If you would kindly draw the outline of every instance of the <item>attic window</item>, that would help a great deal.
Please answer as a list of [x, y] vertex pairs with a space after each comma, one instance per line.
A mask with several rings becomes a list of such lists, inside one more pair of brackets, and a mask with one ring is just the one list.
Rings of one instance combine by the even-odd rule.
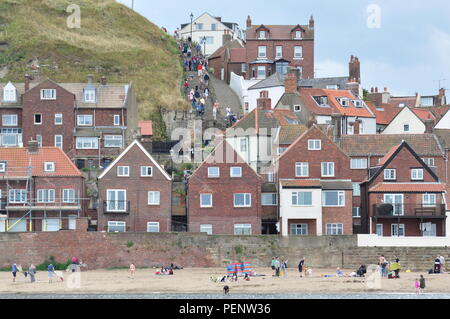
[[260, 31], [259, 32], [259, 39], [266, 39], [266, 31], [262, 31], [264, 30]]
[[54, 89], [42, 89], [41, 92], [41, 100], [56, 100], [56, 90]]
[[362, 108], [363, 106], [363, 101], [359, 100], [354, 100], [353, 102], [354, 106], [358, 108]]
[[54, 172], [55, 170], [55, 163], [53, 162], [45, 162], [44, 167], [45, 172]]
[[339, 98], [338, 100], [343, 107], [348, 107], [349, 105], [349, 99], [345, 98]]
[[16, 90], [12, 83], [9, 83], [4, 87], [3, 92], [3, 101], [6, 102], [15, 102], [17, 101]]
[[402, 108], [406, 106], [406, 104], [404, 103], [400, 103], [399, 106], [400, 107]]
[[317, 104], [322, 107], [327, 107], [328, 105], [328, 101], [327, 96], [317, 96], [313, 97]]
[[302, 34], [301, 30], [297, 30], [296, 32], [295, 30], [295, 39], [301, 39], [302, 38]]
[[328, 85], [327, 84], [326, 89], [331, 90], [337, 90], [339, 89], [338, 85], [334, 84], [332, 85]]
[[301, 112], [301, 105], [294, 105], [294, 112]]
[[94, 89], [85, 89], [84, 92], [84, 102], [87, 103], [95, 103], [96, 101], [96, 90]]

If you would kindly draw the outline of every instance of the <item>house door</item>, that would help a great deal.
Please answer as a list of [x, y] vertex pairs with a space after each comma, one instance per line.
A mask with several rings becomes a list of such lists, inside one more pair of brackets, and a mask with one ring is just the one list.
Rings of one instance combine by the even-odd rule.
[[6, 230], [6, 224], [5, 219], [0, 219], [0, 233], [3, 232], [7, 231]]
[[224, 68], [221, 68], [221, 80], [224, 81], [225, 73], [225, 72]]
[[385, 194], [384, 197], [384, 203], [392, 204], [393, 206], [393, 215], [396, 216], [403, 216], [404, 214], [404, 204], [403, 206], [404, 201], [403, 194]]
[[376, 224], [376, 235], [381, 236], [382, 238], [383, 234], [383, 224]]
[[76, 222], [77, 216], [73, 215], [75, 216], [69, 216], [69, 230], [76, 230]]
[[45, 232], [56, 232], [60, 230], [60, 220], [58, 219], [44, 219], [42, 225], [42, 231]]

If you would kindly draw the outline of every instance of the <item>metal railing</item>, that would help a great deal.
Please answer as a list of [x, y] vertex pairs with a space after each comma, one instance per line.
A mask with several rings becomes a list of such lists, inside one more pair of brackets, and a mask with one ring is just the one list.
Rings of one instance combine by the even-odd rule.
[[108, 201], [103, 201], [103, 212], [106, 213], [128, 214], [130, 213], [130, 201], [121, 201], [112, 200]]
[[389, 204], [377, 204], [373, 205], [374, 216], [379, 218], [386, 217], [445, 217], [446, 210], [444, 204], [427, 205], [421, 204]]

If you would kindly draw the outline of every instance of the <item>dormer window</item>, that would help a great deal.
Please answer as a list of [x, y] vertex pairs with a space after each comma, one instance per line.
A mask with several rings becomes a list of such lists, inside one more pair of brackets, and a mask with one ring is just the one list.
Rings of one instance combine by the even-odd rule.
[[4, 87], [3, 92], [3, 101], [6, 102], [16, 102], [17, 100], [17, 93], [16, 89], [12, 83], [10, 82]]
[[343, 107], [348, 107], [349, 105], [349, 99], [345, 98], [339, 98], [338, 100]]
[[84, 102], [87, 103], [96, 103], [96, 90], [94, 89], [85, 89], [84, 92]]
[[322, 107], [327, 107], [328, 105], [328, 100], [327, 96], [317, 96], [313, 97], [317, 104]]
[[56, 100], [56, 89], [42, 89], [41, 92], [41, 100]]
[[354, 100], [353, 102], [354, 106], [358, 108], [362, 108], [363, 106], [363, 101], [359, 100]]
[[47, 172], [55, 172], [55, 163], [53, 162], [45, 162], [44, 167], [44, 171]]
[[295, 30], [295, 39], [301, 39], [302, 38], [302, 34], [301, 30], [297, 30], [296, 32]]
[[259, 39], [266, 39], [266, 31], [262, 30], [260, 31], [259, 32]]
[[399, 106], [401, 108], [403, 108], [407, 105], [404, 103], [400, 103]]

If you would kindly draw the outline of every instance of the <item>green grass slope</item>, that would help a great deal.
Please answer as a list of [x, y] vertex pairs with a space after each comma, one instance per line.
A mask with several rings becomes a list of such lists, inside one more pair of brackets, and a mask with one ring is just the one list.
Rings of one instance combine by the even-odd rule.
[[[184, 100], [180, 97], [180, 84], [182, 72], [175, 40], [149, 21], [127, 7], [112, 0], [0, 0], [0, 76], [4, 75], [0, 81], [22, 81], [25, 73], [32, 73], [31, 65], [38, 60], [40, 77], [62, 82], [85, 82], [87, 74], [94, 74], [97, 80], [103, 75], [107, 76], [109, 82], [133, 82], [136, 86], [141, 119], [154, 119], [156, 137], [160, 138], [164, 137], [164, 126], [158, 112], [159, 106], [171, 109], [180, 109], [186, 107]], [[68, 17], [73, 15], [66, 10], [70, 4], [80, 5], [81, 28], [70, 29], [67, 25]]]

